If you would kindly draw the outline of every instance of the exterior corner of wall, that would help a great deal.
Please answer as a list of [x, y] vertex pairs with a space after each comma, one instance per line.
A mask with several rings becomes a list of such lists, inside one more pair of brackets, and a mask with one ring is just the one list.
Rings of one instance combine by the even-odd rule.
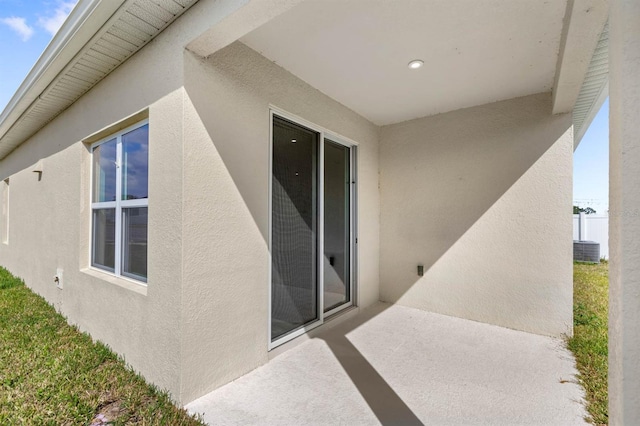
[[185, 53], [184, 110], [184, 232], [183, 347], [181, 401], [186, 402], [231, 381], [268, 361], [268, 295], [270, 259], [268, 249], [268, 208], [270, 107], [274, 106], [357, 142], [359, 215], [359, 303], [367, 306], [379, 300], [379, 225], [378, 128], [241, 43], [234, 43], [206, 59]]

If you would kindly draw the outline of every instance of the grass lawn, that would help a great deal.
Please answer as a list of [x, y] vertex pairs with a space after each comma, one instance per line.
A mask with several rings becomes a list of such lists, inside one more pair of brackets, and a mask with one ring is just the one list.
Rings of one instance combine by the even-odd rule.
[[46, 301], [29, 290], [22, 282], [0, 267], [0, 425], [34, 424], [53, 425], [100, 425], [104, 424], [127, 425], [196, 425], [203, 424], [172, 404], [167, 394], [159, 391], [125, 366], [124, 362], [101, 343], [93, 343], [91, 338], [70, 325]]
[[604, 262], [599, 264], [592, 264], [574, 263], [574, 336], [568, 340], [568, 347], [575, 355], [582, 385], [586, 389], [587, 408], [594, 424], [601, 425], [608, 424], [608, 391], [607, 387], [608, 353], [608, 263]]

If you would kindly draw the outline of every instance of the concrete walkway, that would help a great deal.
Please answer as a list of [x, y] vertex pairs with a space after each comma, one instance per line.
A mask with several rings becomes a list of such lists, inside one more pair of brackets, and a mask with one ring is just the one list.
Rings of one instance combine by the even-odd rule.
[[573, 357], [560, 340], [403, 307], [381, 304], [278, 356], [267, 364], [187, 405], [189, 412], [204, 414], [205, 421], [212, 425], [401, 425], [584, 425], [586, 413], [582, 403], [583, 391], [576, 381]]

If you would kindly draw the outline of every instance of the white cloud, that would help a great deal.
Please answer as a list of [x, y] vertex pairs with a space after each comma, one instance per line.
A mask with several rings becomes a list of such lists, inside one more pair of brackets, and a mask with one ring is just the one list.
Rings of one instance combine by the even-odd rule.
[[67, 1], [58, 1], [57, 6], [53, 12], [47, 16], [39, 18], [38, 24], [53, 36], [60, 28], [77, 2], [77, 0], [69, 0]]
[[17, 33], [21, 38], [25, 42], [30, 39], [34, 32], [33, 28], [29, 26], [26, 22], [25, 18], [19, 17], [9, 17], [0, 19], [0, 23], [1, 22], [7, 25]]

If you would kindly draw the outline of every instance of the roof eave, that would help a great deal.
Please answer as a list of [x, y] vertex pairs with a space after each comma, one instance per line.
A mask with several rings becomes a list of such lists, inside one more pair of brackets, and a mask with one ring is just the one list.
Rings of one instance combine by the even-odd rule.
[[561, 42], [553, 90], [553, 99], [552, 114], [568, 113], [573, 111], [589, 70], [589, 66], [608, 18], [608, 0], [568, 0]]
[[608, 96], [608, 87], [609, 83], [608, 76], [609, 63], [608, 58], [608, 23], [601, 32], [600, 38], [592, 56], [580, 93], [576, 101], [573, 112], [574, 136], [574, 150], [577, 148], [590, 125]]
[[38, 97], [51, 83], [71, 60], [120, 7], [126, 0], [111, 0], [107, 2], [99, 0], [80, 0], [39, 58], [0, 115], [0, 139], [4, 136], [20, 117]]

